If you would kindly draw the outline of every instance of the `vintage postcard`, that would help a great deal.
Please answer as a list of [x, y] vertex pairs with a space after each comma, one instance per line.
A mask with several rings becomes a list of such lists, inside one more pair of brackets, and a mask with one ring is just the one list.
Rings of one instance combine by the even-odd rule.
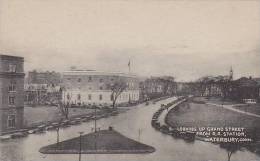
[[0, 161], [260, 161], [260, 0], [98, 0], [0, 0]]

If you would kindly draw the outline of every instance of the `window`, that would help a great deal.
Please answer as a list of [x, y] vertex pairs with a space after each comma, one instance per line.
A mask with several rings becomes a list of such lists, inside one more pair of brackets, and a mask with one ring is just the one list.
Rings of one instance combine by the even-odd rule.
[[78, 82], [81, 82], [81, 78], [78, 78]]
[[70, 95], [68, 93], [67, 95], [67, 100], [71, 99], [70, 98]]
[[11, 72], [16, 72], [16, 65], [12, 64], [9, 64], [9, 68], [8, 71]]
[[16, 83], [15, 81], [11, 81], [11, 83], [8, 88], [8, 91], [15, 91], [15, 87]]
[[7, 125], [10, 129], [10, 127], [15, 127], [15, 115], [8, 115]]
[[92, 77], [89, 77], [88, 80], [88, 82], [92, 82]]
[[99, 81], [100, 81], [101, 84], [103, 81], [102, 77]]
[[88, 95], [88, 100], [91, 100], [91, 94]]
[[103, 98], [101, 94], [99, 96], [99, 100], [102, 100]]
[[78, 101], [79, 100], [81, 100], [81, 95], [79, 93], [77, 96]]
[[15, 97], [13, 96], [9, 96], [8, 102], [9, 100], [8, 104], [9, 102], [9, 105], [14, 105], [15, 103]]
[[100, 86], [100, 90], [103, 90], [103, 88], [104, 87]]

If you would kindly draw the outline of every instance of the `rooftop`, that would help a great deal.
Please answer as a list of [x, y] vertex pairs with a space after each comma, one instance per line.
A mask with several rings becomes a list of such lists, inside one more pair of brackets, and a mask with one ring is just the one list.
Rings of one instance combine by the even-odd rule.
[[63, 75], [97, 75], [116, 76], [131, 77], [138, 77], [135, 74], [131, 73], [115, 72], [100, 71], [90, 70], [71, 70], [69, 71], [65, 71], [64, 70]]
[[[136, 141], [129, 138], [112, 129], [108, 129], [110, 130], [103, 130], [96, 132], [90, 133], [82, 136], [81, 141], [82, 146], [81, 153], [86, 154], [130, 154], [147, 153], [151, 153], [155, 151], [155, 148]], [[79, 152], [79, 137], [78, 137], [67, 140], [60, 142], [57, 146], [57, 143], [53, 144], [43, 147], [39, 150], [41, 153], [48, 154], [78, 154]]]
[[5, 60], [22, 60], [23, 62], [24, 58], [19, 56], [6, 55], [0, 54], [0, 59]]

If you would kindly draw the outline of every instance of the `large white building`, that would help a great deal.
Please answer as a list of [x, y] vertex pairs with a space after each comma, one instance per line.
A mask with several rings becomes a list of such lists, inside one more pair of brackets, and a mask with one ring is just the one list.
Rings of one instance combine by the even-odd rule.
[[139, 83], [138, 79], [135, 75], [116, 72], [107, 72], [88, 70], [72, 70], [63, 72], [63, 84], [64, 88], [63, 93], [63, 101], [68, 102], [73, 104], [84, 105], [96, 104], [97, 105], [112, 105], [112, 94], [111, 85], [117, 82], [122, 81], [126, 83], [127, 87], [119, 96], [116, 103], [134, 102], [139, 100]]

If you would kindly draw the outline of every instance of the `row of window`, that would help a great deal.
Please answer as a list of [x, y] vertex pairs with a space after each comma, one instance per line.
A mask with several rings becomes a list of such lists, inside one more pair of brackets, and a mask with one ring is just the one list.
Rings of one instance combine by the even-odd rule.
[[[119, 99], [126, 99], [130, 96], [126, 94], [125, 94], [121, 95], [119, 95]], [[79, 93], [77, 96], [77, 100], [80, 101], [81, 100], [81, 96]], [[90, 94], [88, 94], [88, 100], [92, 100], [92, 95]], [[99, 100], [103, 100], [103, 96], [101, 93], [99, 96]], [[67, 94], [67, 99], [69, 100], [71, 98], [69, 94]], [[135, 94], [130, 95], [133, 97], [131, 98], [133, 98], [138, 95]], [[113, 95], [111, 95], [110, 100], [113, 101]]]
[[[93, 80], [91, 76], [89, 77], [88, 78], [88, 82], [92, 82]], [[99, 80], [100, 84], [101, 83], [104, 81], [101, 77]], [[80, 78], [78, 78], [77, 81], [80, 82], [83, 80]], [[114, 78], [109, 79], [112, 81], [114, 81]], [[67, 78], [67, 80], [71, 80], [71, 78]]]
[[[104, 90], [104, 88], [105, 87], [101, 86], [100, 85], [99, 90]], [[88, 87], [88, 90], [92, 90], [92, 87]], [[77, 88], [80, 90], [83, 88], [79, 87]], [[70, 87], [67, 87], [67, 89], [70, 89]]]
[[[77, 96], [77, 100], [80, 101], [81, 99], [81, 95], [79, 93]], [[90, 93], [88, 96], [88, 100], [92, 100], [92, 95]], [[103, 100], [103, 95], [101, 93], [99, 96], [99, 100]], [[67, 95], [67, 98], [71, 96]]]

